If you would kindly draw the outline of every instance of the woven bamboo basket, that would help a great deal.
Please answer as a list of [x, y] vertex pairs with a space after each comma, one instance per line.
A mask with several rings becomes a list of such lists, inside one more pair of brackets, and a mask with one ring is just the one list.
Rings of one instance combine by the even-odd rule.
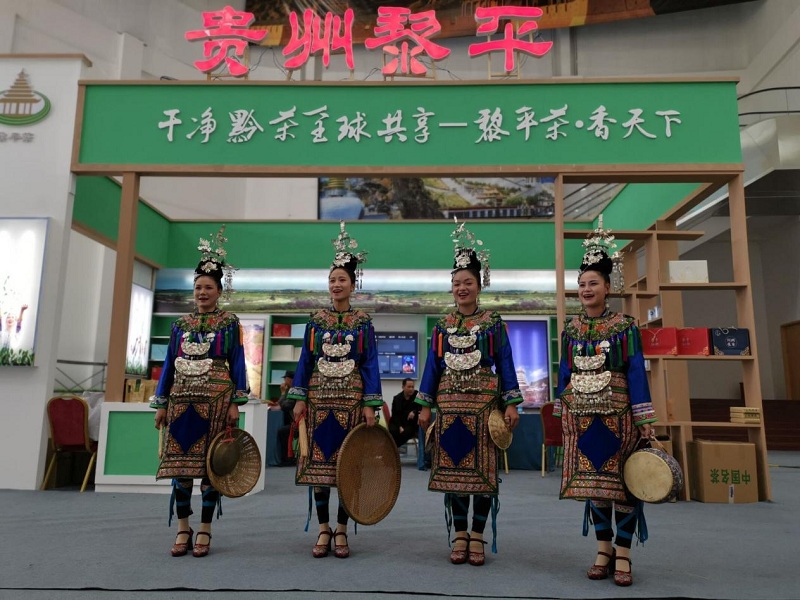
[[394, 506], [400, 490], [401, 476], [400, 458], [395, 442], [385, 428], [377, 426], [369, 427], [362, 423], [356, 427], [348, 434], [339, 450], [337, 465], [337, 486], [340, 502], [350, 516], [359, 524], [370, 525], [377, 523], [387, 516]]
[[429, 455], [433, 450], [434, 443], [435, 439], [435, 423], [431, 423], [428, 427], [425, 433], [425, 437], [424, 452]]
[[251, 491], [255, 486], [263, 472], [261, 454], [255, 439], [245, 431], [237, 428], [233, 428], [219, 433], [211, 442], [206, 461], [207, 473], [212, 485], [224, 496], [232, 498], [240, 497]]
[[508, 473], [508, 459], [506, 450], [511, 445], [513, 438], [513, 434], [508, 428], [504, 419], [504, 413], [494, 408], [489, 415], [488, 424], [489, 433], [492, 440], [498, 448], [503, 451], [505, 472]]

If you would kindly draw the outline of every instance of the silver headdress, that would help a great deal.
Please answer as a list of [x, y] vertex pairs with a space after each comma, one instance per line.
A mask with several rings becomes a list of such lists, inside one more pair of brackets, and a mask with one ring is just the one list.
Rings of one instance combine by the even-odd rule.
[[598, 219], [598, 227], [593, 230], [582, 243], [585, 249], [578, 277], [586, 270], [595, 270], [608, 275], [612, 282], [612, 291], [619, 292], [624, 289], [624, 279], [621, 255], [616, 250], [615, 236], [611, 235], [611, 229], [603, 229], [603, 218], [602, 213]]
[[450, 235], [454, 244], [454, 259], [453, 272], [462, 269], [474, 270], [482, 281], [482, 288], [490, 287], [490, 267], [489, 263], [490, 251], [483, 247], [483, 242], [475, 237], [473, 233], [467, 229], [465, 222], [459, 223], [457, 217], [453, 217], [456, 228]]
[[228, 240], [224, 235], [225, 225], [222, 225], [217, 233], [211, 235], [209, 239], [200, 238], [197, 249], [202, 253], [200, 262], [195, 270], [195, 279], [201, 276], [209, 276], [217, 280], [222, 285], [224, 279], [223, 292], [224, 300], [229, 300], [231, 294], [235, 292], [232, 283], [233, 273], [238, 269], [226, 261], [227, 252], [223, 246]]
[[358, 247], [358, 243], [355, 238], [351, 237], [346, 230], [344, 221], [340, 221], [340, 232], [337, 238], [331, 241], [335, 251], [334, 259], [331, 265], [331, 270], [337, 268], [342, 268], [353, 273], [355, 281], [356, 289], [361, 289], [363, 282], [363, 270], [361, 265], [366, 262], [367, 251], [354, 252]]

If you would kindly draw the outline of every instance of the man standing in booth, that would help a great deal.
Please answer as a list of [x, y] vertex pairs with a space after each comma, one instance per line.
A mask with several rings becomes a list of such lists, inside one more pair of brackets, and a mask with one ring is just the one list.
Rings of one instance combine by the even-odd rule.
[[418, 425], [417, 421], [419, 405], [414, 402], [417, 394], [414, 380], [410, 378], [405, 378], [402, 384], [402, 391], [393, 398], [391, 416], [388, 429], [395, 442], [398, 447], [404, 444], [418, 435]]

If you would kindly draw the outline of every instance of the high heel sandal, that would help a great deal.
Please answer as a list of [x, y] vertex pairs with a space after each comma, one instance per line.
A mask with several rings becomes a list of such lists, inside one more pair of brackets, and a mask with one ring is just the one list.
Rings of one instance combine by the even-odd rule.
[[[198, 531], [195, 540], [194, 547], [192, 553], [194, 557], [204, 557], [208, 555], [210, 551], [210, 542], [212, 537], [211, 533], [203, 531]], [[200, 535], [206, 535], [208, 543], [204, 544], [197, 543], [197, 540]]]
[[629, 571], [622, 571], [617, 569], [615, 564], [614, 579], [614, 583], [618, 586], [626, 587], [632, 585], [632, 565], [630, 558], [622, 556], [617, 556], [615, 560], [623, 560], [628, 562], [629, 567]]
[[[350, 553], [349, 546], [347, 542], [347, 532], [337, 531], [334, 534], [334, 553], [337, 558], [345, 558], [349, 557]], [[340, 536], [343, 536], [345, 540], [345, 544], [341, 545], [336, 543], [336, 539]]]
[[[330, 528], [326, 531], [319, 531], [317, 542], [312, 550], [312, 554], [315, 558], [319, 558], [324, 557], [328, 555], [331, 549], [333, 534], [332, 530]], [[321, 537], [324, 535], [328, 535], [327, 543], [323, 544], [320, 543]]]
[[188, 535], [187, 542], [183, 543], [179, 543], [175, 542], [171, 548], [170, 552], [173, 557], [177, 557], [187, 555], [188, 551], [192, 549], [193, 544], [192, 541], [193, 531], [191, 528], [187, 531], [179, 531], [176, 535], [176, 541], [178, 536], [184, 535]]
[[611, 562], [615, 560], [615, 552], [613, 549], [611, 554], [602, 551], [598, 551], [597, 554], [608, 558], [609, 559], [606, 565], [602, 565], [593, 564], [587, 572], [588, 578], [594, 580], [608, 579]]
[[473, 543], [481, 543], [480, 552], [475, 552], [470, 548], [468, 552], [468, 561], [470, 565], [476, 566], [480, 566], [484, 565], [485, 561], [485, 555], [484, 546], [487, 542], [481, 539], [474, 539], [470, 538], [469, 542], [470, 546]]
[[467, 543], [463, 549], [459, 549], [453, 548], [450, 555], [450, 559], [451, 563], [456, 564], [463, 564], [467, 562], [468, 546], [470, 540], [468, 536], [456, 536], [452, 541], [453, 544], [459, 541], [463, 541]]

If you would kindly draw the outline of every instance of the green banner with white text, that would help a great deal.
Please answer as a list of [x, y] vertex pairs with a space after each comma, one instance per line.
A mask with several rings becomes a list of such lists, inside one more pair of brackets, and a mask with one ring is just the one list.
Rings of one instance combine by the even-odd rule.
[[277, 83], [273, 82], [86, 84], [76, 170], [106, 165], [172, 166], [192, 170], [217, 164], [273, 172], [307, 168], [307, 176], [315, 176], [315, 169], [356, 169], [457, 167], [461, 169], [558, 165], [596, 165], [705, 164], [741, 162], [735, 82], [606, 82], [582, 83], [461, 83], [453, 84]]

